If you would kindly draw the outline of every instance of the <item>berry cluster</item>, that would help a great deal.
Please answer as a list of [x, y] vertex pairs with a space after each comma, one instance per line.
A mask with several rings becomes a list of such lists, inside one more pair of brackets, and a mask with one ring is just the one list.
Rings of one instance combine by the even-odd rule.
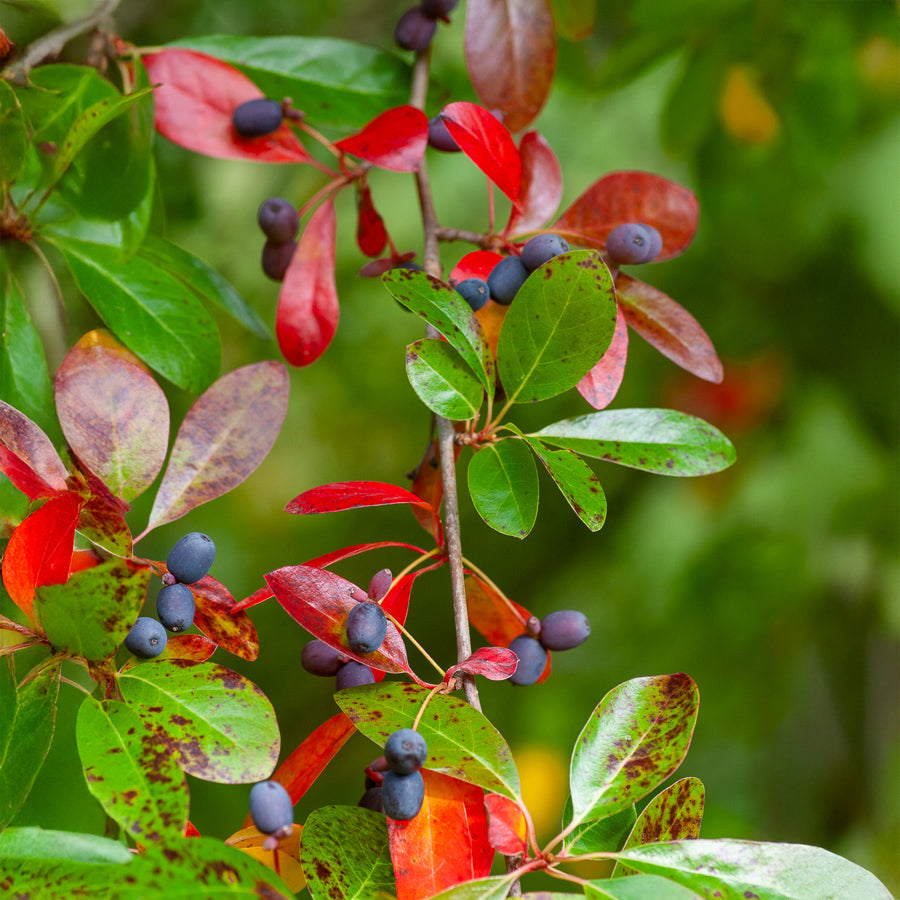
[[394, 732], [387, 739], [384, 749], [384, 757], [374, 762], [371, 769], [384, 773], [379, 787], [372, 779], [367, 779], [367, 790], [358, 805], [382, 811], [391, 819], [405, 821], [414, 818], [421, 809], [424, 799], [424, 782], [420, 770], [427, 758], [427, 745], [421, 734], [413, 729], [405, 728]]
[[420, 5], [409, 9], [402, 15], [395, 26], [394, 37], [397, 44], [403, 49], [419, 52], [426, 50], [430, 45], [434, 36], [438, 20], [449, 22], [449, 14], [457, 6], [458, 0], [422, 0]]
[[557, 234], [541, 234], [532, 238], [523, 245], [521, 256], [508, 256], [499, 261], [488, 275], [487, 281], [476, 278], [465, 279], [454, 286], [474, 311], [482, 308], [489, 298], [502, 305], [509, 305], [530, 274], [546, 262], [569, 249], [568, 243]]
[[262, 250], [261, 263], [264, 273], [273, 280], [282, 281], [295, 251], [297, 244], [296, 237], [299, 227], [299, 215], [295, 207], [285, 199], [274, 197], [264, 201], [258, 209], [257, 220], [260, 228], [267, 239]]
[[531, 618], [526, 625], [526, 632], [514, 639], [508, 647], [518, 656], [518, 665], [512, 676], [508, 679], [511, 683], [522, 686], [533, 684], [540, 677], [546, 666], [548, 650], [563, 651], [577, 647], [587, 639], [590, 634], [590, 624], [585, 615], [579, 611], [569, 610], [551, 612], [539, 621], [535, 616]]
[[281, 126], [283, 119], [283, 111], [282, 104], [277, 101], [266, 98], [257, 98], [243, 103], [236, 107], [232, 114], [232, 123], [236, 133], [243, 137], [251, 138], [264, 136], [273, 133]]
[[624, 223], [614, 228], [607, 237], [606, 246], [607, 257], [614, 266], [629, 265], [649, 262], [658, 256], [662, 248], [662, 239], [657, 229], [650, 225], [637, 223]]
[[163, 577], [163, 586], [157, 596], [157, 613], [159, 620], [144, 616], [138, 618], [126, 637], [124, 643], [126, 648], [136, 656], [143, 658], [154, 658], [163, 652], [167, 643], [166, 629], [173, 632], [183, 632], [192, 626], [196, 608], [194, 596], [188, 585], [194, 584], [206, 575], [211, 567], [216, 551], [215, 544], [207, 535], [193, 531], [179, 539], [172, 548], [166, 560], [167, 573]]
[[260, 832], [270, 835], [277, 840], [287, 837], [293, 832], [293, 804], [287, 790], [278, 782], [269, 780], [255, 784], [250, 791], [249, 802], [249, 810], [255, 826]]

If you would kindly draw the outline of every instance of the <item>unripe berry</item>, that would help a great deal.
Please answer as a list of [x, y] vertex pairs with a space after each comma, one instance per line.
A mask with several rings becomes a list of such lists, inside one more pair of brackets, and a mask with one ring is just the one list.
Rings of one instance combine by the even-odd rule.
[[187, 586], [181, 583], [165, 586], [158, 592], [156, 604], [157, 612], [160, 621], [170, 632], [183, 632], [192, 626], [196, 607], [193, 594]]
[[473, 311], [481, 309], [487, 302], [491, 295], [487, 282], [481, 279], [475, 278], [468, 278], [458, 283], [455, 288], [458, 293], [464, 298]]
[[406, 11], [398, 21], [394, 31], [394, 37], [397, 44], [403, 49], [415, 51], [423, 51], [428, 48], [434, 36], [436, 28], [436, 20], [426, 15], [421, 6], [416, 6]]
[[375, 682], [374, 674], [371, 668], [354, 660], [348, 660], [338, 671], [335, 678], [335, 682], [336, 690], [370, 684]]
[[165, 649], [167, 642], [167, 635], [165, 629], [161, 623], [151, 617], [143, 617], [138, 618], [130, 630], [124, 641], [125, 647], [134, 655], [143, 658], [153, 658], [159, 656]]
[[306, 643], [301, 652], [301, 665], [308, 673], [320, 676], [334, 676], [349, 659], [345, 654], [318, 639], [315, 639]]
[[299, 215], [294, 206], [287, 200], [275, 197], [265, 200], [258, 209], [257, 219], [260, 229], [273, 244], [284, 244], [293, 241], [299, 229]]
[[427, 759], [427, 745], [420, 732], [406, 728], [394, 732], [387, 739], [384, 749], [384, 756], [392, 772], [406, 775], [422, 767]]
[[534, 237], [525, 243], [522, 249], [521, 258], [524, 265], [529, 272], [533, 271], [546, 262], [558, 255], [569, 250], [569, 245], [563, 238], [555, 234], [542, 234]]
[[385, 774], [382, 786], [382, 799], [386, 815], [392, 819], [403, 821], [411, 819], [417, 815], [421, 809], [424, 798], [424, 781], [421, 774], [418, 770], [406, 775], [390, 771]]
[[585, 615], [579, 611], [569, 610], [561, 610], [550, 613], [541, 620], [539, 639], [542, 646], [549, 650], [562, 651], [574, 648], [584, 642], [590, 634], [590, 625]]
[[281, 104], [274, 100], [266, 98], [259, 98], [242, 103], [234, 109], [232, 119], [235, 131], [243, 137], [255, 137], [267, 135], [275, 131], [281, 126], [283, 117]]
[[192, 584], [198, 581], [207, 574], [215, 557], [216, 550], [214, 542], [207, 535], [197, 532], [192, 532], [179, 539], [172, 548], [166, 560], [167, 569], [177, 582], [184, 584]]
[[533, 684], [542, 674], [547, 662], [547, 651], [536, 639], [524, 634], [517, 637], [510, 643], [509, 648], [517, 655], [518, 663], [515, 672], [508, 679], [511, 683], [521, 686]]
[[609, 233], [606, 243], [606, 250], [609, 261], [615, 265], [624, 265], [637, 264], [647, 261], [653, 248], [654, 239], [646, 226], [636, 223], [625, 223], [616, 227]]
[[376, 573], [372, 578], [368, 587], [368, 597], [374, 601], [380, 601], [387, 593], [390, 587], [392, 580], [392, 574], [390, 569], [384, 568]]
[[282, 244], [274, 243], [268, 239], [263, 247], [261, 257], [261, 266], [266, 276], [275, 281], [283, 281], [285, 275], [298, 244], [294, 241]]
[[267, 834], [279, 833], [279, 837], [290, 834], [293, 821], [293, 805], [286, 789], [277, 781], [264, 781], [254, 785], [250, 792], [249, 803], [250, 813], [256, 828], [261, 832]]
[[387, 621], [384, 611], [377, 603], [369, 601], [363, 601], [354, 606], [347, 615], [346, 626], [347, 641], [350, 647], [358, 653], [365, 654], [374, 652], [380, 647], [386, 635]]

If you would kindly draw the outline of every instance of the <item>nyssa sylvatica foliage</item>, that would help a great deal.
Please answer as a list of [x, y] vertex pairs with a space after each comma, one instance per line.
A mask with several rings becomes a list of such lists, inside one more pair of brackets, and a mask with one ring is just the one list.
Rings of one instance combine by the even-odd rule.
[[[3, 335], [0, 469], [28, 503], [25, 515], [4, 521], [2, 579], [6, 596], [0, 676], [0, 894], [12, 897], [291, 897], [305, 885], [313, 898], [498, 899], [525, 891], [537, 870], [559, 878], [560, 893], [602, 898], [888, 898], [875, 876], [815, 846], [700, 838], [705, 788], [695, 776], [662, 787], [688, 751], [698, 712], [698, 688], [684, 672], [640, 677], [598, 690], [597, 705], [573, 743], [568, 804], [558, 835], [539, 844], [509, 746], [480, 705], [477, 680], [512, 681], [512, 692], [549, 677], [555, 652], [584, 653], [591, 626], [579, 609], [533, 609], [509, 597], [461, 547], [456, 495], [465, 488], [486, 526], [511, 537], [526, 537], [536, 522], [541, 467], [585, 528], [600, 530], [608, 508], [592, 459], [666, 476], [701, 476], [733, 464], [734, 448], [714, 426], [675, 410], [611, 407], [624, 376], [630, 335], [636, 334], [698, 379], [719, 382], [723, 370], [709, 337], [685, 308], [626, 267], [630, 261], [661, 264], [687, 250], [697, 227], [699, 208], [691, 189], [644, 171], [601, 172], [562, 213], [562, 164], [534, 124], [553, 84], [557, 40], [547, 0], [470, 0], [464, 5], [426, 2], [404, 15], [398, 54], [315, 38], [190, 37], [145, 51], [113, 32], [106, 6], [17, 52], [0, 32], [7, 66], [0, 81]], [[425, 548], [394, 539], [347, 547], [261, 574], [259, 591], [237, 600], [216, 577], [214, 536], [186, 531], [167, 561], [143, 558], [137, 548], [147, 534], [232, 489], [257, 469], [278, 436], [289, 402], [290, 367], [311, 366], [339, 337], [340, 287], [335, 276], [337, 195], [354, 193], [361, 276], [423, 320], [423, 336], [404, 348], [407, 377], [434, 427], [433, 444], [407, 486], [370, 481], [298, 486], [284, 511], [304, 516], [395, 504], [410, 509], [427, 536]], [[279, 284], [273, 328], [208, 264], [157, 233], [153, 132], [198, 155], [313, 168], [322, 183], [309, 197], [259, 198], [263, 266]], [[275, 709], [257, 685], [210, 656], [256, 659], [260, 642], [249, 612], [260, 603], [278, 603], [296, 623], [295, 679], [335, 676], [337, 711], [284, 754]], [[78, 834], [16, 825], [16, 818], [48, 753], [58, 706], [78, 696], [75, 737], [87, 787], [109, 819], [105, 834]], [[33, 257], [92, 306], [99, 327], [78, 336], [50, 379], [21, 271]], [[428, 153], [456, 151], [471, 162], [471, 177], [488, 183], [483, 231], [462, 231], [437, 218], [427, 171]], [[359, 777], [361, 805], [324, 807], [292, 823], [292, 809], [356, 731], [373, 741], [375, 761]], [[405, 624], [417, 580], [447, 577], [459, 650], [455, 661], [435, 660]], [[441, 40], [443, 20], [462, 15], [474, 102], [458, 99], [426, 112], [430, 43]], [[186, 776], [248, 788], [248, 816], [224, 842], [191, 825]], [[367, 178], [372, 168], [386, 170], [420, 199], [422, 244], [397, 247]], [[273, 344], [273, 358], [220, 374], [220, 345], [210, 303]], [[516, 408], [575, 389], [588, 408], [583, 414], [528, 430], [516, 424]], [[333, 571], [343, 560], [389, 547], [409, 553], [409, 563], [395, 576], [376, 560], [365, 588]], [[79, 28], [98, 32], [85, 65], [46, 63]], [[170, 409], [157, 375], [197, 396], [169, 444]], [[156, 483], [152, 508], [136, 535], [130, 504]], [[300, 61], [327, 60], [330, 79], [309, 80]], [[429, 669], [416, 672], [406, 650], [412, 643]], [[81, 665], [92, 691], [63, 674]], [[450, 265], [442, 247], [470, 244]], [[606, 860], [594, 878], [574, 864]], [[160, 594], [159, 622], [141, 609]], [[494, 218], [499, 198], [510, 207], [505, 223]], [[477, 296], [455, 288], [476, 278]], [[57, 422], [66, 446], [52, 442]]]

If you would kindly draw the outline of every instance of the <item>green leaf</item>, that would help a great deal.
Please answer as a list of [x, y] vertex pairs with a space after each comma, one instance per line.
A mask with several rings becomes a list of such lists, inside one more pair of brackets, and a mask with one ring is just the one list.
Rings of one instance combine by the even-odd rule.
[[203, 780], [234, 784], [250, 783], [268, 778], [277, 762], [280, 749], [280, 736], [272, 705], [259, 688], [242, 675], [216, 664], [173, 659], [149, 661], [132, 668], [120, 677], [119, 684], [123, 697], [172, 750], [177, 751], [179, 764], [185, 772]]
[[531, 435], [549, 444], [573, 450], [580, 454], [658, 474], [681, 476], [696, 476], [714, 473], [729, 467], [735, 461], [735, 451], [730, 441], [715, 428], [699, 418], [675, 411], [663, 409], [624, 409], [602, 411], [552, 424]]
[[0, 870], [3, 874], [3, 885], [12, 896], [59, 900], [82, 896], [115, 900], [147, 900], [151, 898], [201, 898], [214, 900], [293, 900], [294, 894], [274, 872], [247, 854], [210, 837], [168, 841], [164, 847], [151, 846], [140, 854], [133, 854], [121, 843], [99, 837], [33, 828], [10, 830], [0, 837]]
[[207, 312], [188, 288], [155, 264], [139, 256], [125, 259], [115, 248], [68, 238], [54, 237], [53, 242], [63, 254], [80, 290], [119, 339], [150, 366], [180, 387], [193, 392], [200, 392], [216, 378], [220, 364], [220, 344], [215, 325]]
[[0, 184], [7, 185], [13, 182], [19, 175], [24, 165], [28, 141], [23, 113], [15, 93], [6, 81], [0, 79], [0, 132], [3, 136], [3, 152], [0, 156]]
[[420, 316], [446, 338], [476, 374], [487, 392], [493, 393], [495, 382], [495, 364], [482, 327], [465, 300], [457, 292], [438, 280], [420, 271], [397, 268], [384, 273], [382, 280], [389, 291], [399, 302]]
[[[622, 848], [626, 839], [633, 829], [637, 816], [635, 805], [631, 805], [612, 815], [594, 819], [585, 819], [566, 839], [564, 845], [567, 853], [572, 855], [579, 854], [616, 851]], [[564, 814], [564, 821], [567, 825], [572, 819], [572, 800], [568, 797]]]
[[112, 655], [124, 640], [142, 607], [150, 580], [150, 569], [146, 567], [133, 568], [121, 559], [109, 559], [99, 565], [73, 573], [65, 584], [37, 587], [33, 611], [54, 647], [98, 663]]
[[0, 345], [0, 382], [4, 401], [20, 410], [47, 430], [54, 426], [55, 420], [52, 391], [43, 344], [30, 316], [22, 294], [17, 283], [10, 274], [8, 278], [0, 278], [0, 333], [4, 334]]
[[[428, 745], [427, 767], [522, 803], [519, 779], [509, 748], [502, 736], [487, 718], [464, 701], [455, 697], [437, 694], [429, 702], [427, 713], [416, 726]], [[375, 685], [338, 691], [334, 699], [360, 732], [382, 747], [390, 734], [399, 729], [411, 727], [423, 702], [430, 692], [427, 688], [407, 683], [384, 682]]]
[[642, 872], [662, 875], [699, 893], [701, 897], [740, 900], [749, 896], [765, 900], [891, 900], [891, 894], [874, 875], [853, 863], [824, 849], [804, 845], [769, 843], [727, 839], [717, 840], [698, 839], [646, 845], [623, 852], [617, 857]]
[[296, 108], [302, 109], [312, 124], [358, 128], [389, 107], [402, 105], [408, 102], [412, 68], [400, 56], [341, 39], [286, 36], [254, 37], [212, 35], [176, 41], [166, 46], [188, 47], [233, 64], [253, 81], [266, 96], [275, 98], [292, 97]]
[[329, 806], [312, 811], [304, 824], [301, 839], [301, 856], [311, 897], [327, 897], [331, 900], [368, 900], [381, 894], [392, 896], [396, 891], [396, 882], [390, 852], [385, 815], [357, 807]]
[[111, 699], [102, 704], [89, 696], [80, 705], [76, 725], [76, 741], [88, 788], [110, 817], [119, 823], [132, 839], [143, 842], [167, 840], [182, 837], [188, 814], [188, 797], [185, 776], [178, 766], [171, 749], [143, 723], [139, 715], [126, 704]]
[[422, 339], [407, 346], [406, 361], [407, 375], [412, 386], [419, 397], [428, 408], [451, 421], [462, 421], [475, 417], [483, 399], [483, 387], [475, 374], [457, 351], [449, 343], [434, 339]]
[[639, 875], [631, 877], [597, 881], [585, 886], [585, 897], [591, 900], [703, 900], [704, 896], [676, 883], [655, 875]]
[[201, 298], [217, 305], [233, 317], [236, 321], [261, 338], [271, 341], [273, 333], [259, 314], [234, 288], [224, 277], [202, 260], [172, 242], [151, 235], [141, 244], [140, 255], [156, 264], [197, 293]]
[[523, 437], [540, 460], [573, 510], [583, 523], [593, 532], [599, 531], [604, 524], [607, 510], [606, 498], [601, 483], [590, 467], [575, 452], [565, 449], [549, 449], [533, 437], [525, 436], [516, 428], [510, 424], [510, 428]]
[[18, 812], [27, 797], [48, 753], [54, 734], [61, 664], [53, 661], [40, 669], [36, 675], [19, 687], [14, 716], [4, 709], [5, 728], [9, 728], [7, 737], [0, 744], [6, 744], [6, 752], [0, 764], [0, 830], [6, 827]]
[[468, 466], [468, 487], [475, 509], [488, 525], [504, 534], [524, 538], [532, 529], [537, 517], [539, 494], [537, 470], [528, 443], [511, 437], [483, 447], [474, 454]]
[[504, 900], [508, 895], [511, 883], [517, 879], [515, 875], [503, 875], [474, 880], [453, 887], [433, 896], [430, 900]]
[[617, 313], [612, 277], [601, 256], [596, 251], [587, 250], [562, 253], [532, 273], [519, 290], [503, 321], [498, 339], [497, 358], [501, 381], [510, 403], [532, 402], [555, 396], [576, 385], [603, 355], [610, 344], [614, 333]]
[[571, 764], [570, 779], [574, 824], [620, 811], [644, 796], [677, 769], [687, 752], [696, 721], [699, 702], [697, 687], [686, 674], [635, 678], [611, 690], [596, 708], [576, 742]]

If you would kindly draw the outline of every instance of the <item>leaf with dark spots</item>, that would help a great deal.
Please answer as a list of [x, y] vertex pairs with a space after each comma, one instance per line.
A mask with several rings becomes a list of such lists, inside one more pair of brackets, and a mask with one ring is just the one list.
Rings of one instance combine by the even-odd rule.
[[239, 368], [219, 378], [192, 406], [180, 427], [144, 533], [184, 515], [197, 506], [220, 496], [244, 481], [264, 459], [279, 433], [287, 411], [289, 381], [285, 365], [272, 361], [264, 361]]
[[76, 727], [76, 741], [89, 789], [110, 817], [116, 821], [134, 838], [143, 842], [175, 839], [182, 835], [188, 812], [188, 796], [185, 776], [178, 766], [176, 756], [154, 731], [145, 726], [137, 712], [123, 702], [111, 700], [101, 704], [89, 696], [80, 705]]
[[[417, 726], [428, 747], [427, 767], [502, 795], [521, 803], [519, 779], [510, 750], [503, 738], [489, 720], [464, 701], [452, 696], [438, 694], [431, 699], [426, 713]], [[363, 688], [336, 692], [335, 700], [357, 728], [381, 748], [389, 735], [398, 729], [411, 727], [429, 690], [409, 683], [383, 682]]]
[[[268, 778], [279, 758], [280, 738], [272, 705], [259, 688], [242, 675], [213, 663], [197, 663], [187, 660], [150, 660], [124, 673], [118, 681], [124, 700], [133, 706], [146, 724], [155, 730], [162, 741], [176, 753], [179, 766], [187, 773], [204, 780], [235, 784], [250, 783]], [[188, 723], [171, 729], [172, 715], [182, 717]]]
[[437, 772], [422, 769], [426, 795], [420, 812], [409, 821], [387, 820], [391, 859], [394, 867], [398, 900], [418, 900], [462, 883], [489, 876], [494, 853], [488, 838], [488, 828], [483, 789]]
[[257, 658], [259, 651], [259, 639], [253, 622], [245, 612], [235, 610], [236, 602], [228, 590], [220, 582], [208, 575], [190, 587], [196, 601], [194, 624], [219, 647], [243, 659], [252, 661]]
[[50, 440], [37, 424], [15, 408], [0, 400], [0, 470], [8, 476], [15, 487], [24, 493], [31, 500], [52, 496], [58, 492], [66, 490], [68, 473], [60, 457]]
[[699, 702], [697, 687], [687, 675], [679, 674], [637, 678], [616, 687], [597, 706], [578, 739], [572, 757], [570, 781], [574, 823], [615, 814], [640, 799], [676, 770], [687, 752], [695, 726]]

